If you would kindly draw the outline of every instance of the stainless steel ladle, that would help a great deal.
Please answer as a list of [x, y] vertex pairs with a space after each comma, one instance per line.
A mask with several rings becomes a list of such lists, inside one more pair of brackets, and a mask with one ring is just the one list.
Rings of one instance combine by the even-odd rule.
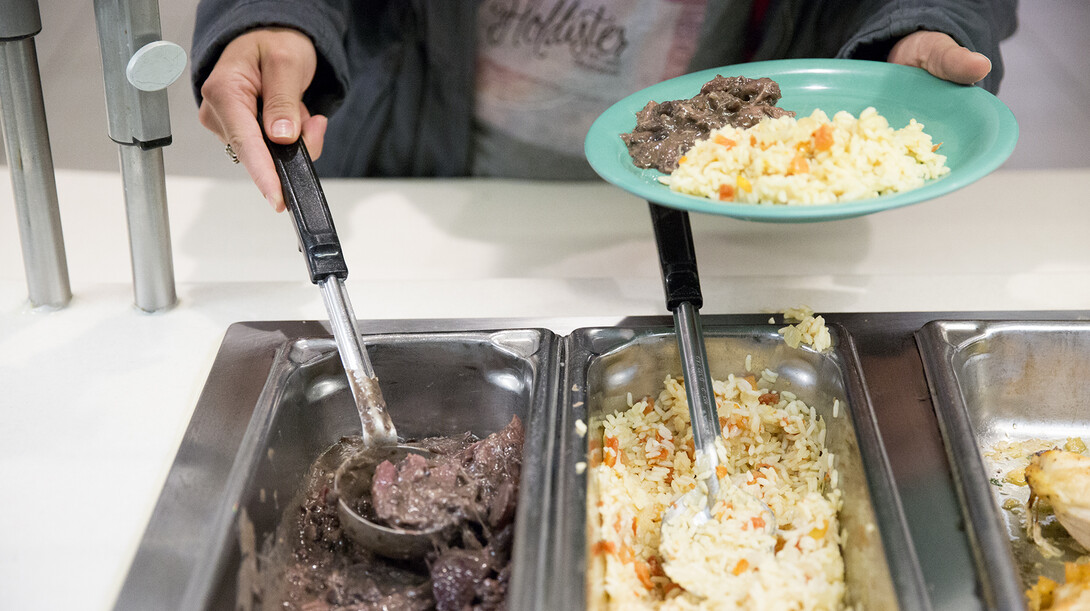
[[[400, 444], [396, 429], [388, 413], [380, 387], [357, 328], [356, 319], [344, 284], [348, 271], [330, 212], [307, 149], [301, 139], [289, 145], [277, 144], [265, 139], [281, 182], [286, 205], [291, 214], [312, 282], [320, 287], [332, 330], [360, 418], [363, 451], [347, 460], [337, 472], [334, 483], [335, 493], [339, 496], [338, 511], [344, 531], [356, 542], [377, 554], [394, 558], [412, 558], [422, 556], [445, 536], [441, 529], [416, 531], [395, 528], [379, 524], [357, 513], [345, 499], [356, 499], [370, 492], [371, 477], [376, 466], [384, 460], [399, 461], [410, 453], [431, 457], [431, 451]], [[340, 481], [346, 488], [338, 488]]]

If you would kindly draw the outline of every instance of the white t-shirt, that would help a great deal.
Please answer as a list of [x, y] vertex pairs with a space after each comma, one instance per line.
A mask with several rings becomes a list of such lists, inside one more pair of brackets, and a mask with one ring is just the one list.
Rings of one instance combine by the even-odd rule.
[[697, 45], [707, 0], [482, 0], [478, 12], [474, 174], [532, 178], [593, 177], [583, 155], [584, 137], [594, 119], [616, 101], [640, 89], [684, 73]]

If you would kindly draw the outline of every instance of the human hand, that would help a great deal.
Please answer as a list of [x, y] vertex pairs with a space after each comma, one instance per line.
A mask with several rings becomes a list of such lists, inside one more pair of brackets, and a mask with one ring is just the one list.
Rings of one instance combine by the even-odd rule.
[[961, 46], [947, 34], [933, 31], [920, 30], [906, 36], [894, 44], [887, 58], [888, 62], [922, 68], [939, 78], [961, 84], [973, 84], [987, 76], [991, 69], [991, 62], [985, 55], [971, 51]]
[[261, 100], [264, 129], [270, 140], [282, 144], [292, 143], [301, 136], [312, 157], [316, 159], [320, 156], [328, 119], [321, 115], [311, 115], [302, 102], [302, 96], [315, 74], [317, 60], [313, 43], [305, 34], [290, 28], [261, 28], [242, 34], [227, 45], [201, 89], [203, 100], [199, 109], [199, 119], [202, 125], [214, 133], [233, 150], [250, 175], [255, 184], [276, 212], [282, 212], [285, 208], [281, 185], [257, 120], [257, 103]]

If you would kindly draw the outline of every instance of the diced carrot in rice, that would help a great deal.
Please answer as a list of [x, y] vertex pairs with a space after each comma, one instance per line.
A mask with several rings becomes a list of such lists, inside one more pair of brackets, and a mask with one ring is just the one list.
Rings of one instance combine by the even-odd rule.
[[718, 192], [719, 200], [724, 201], [729, 201], [734, 199], [736, 190], [734, 186], [726, 183], [724, 183], [719, 186]]
[[651, 579], [650, 568], [648, 564], [641, 560], [635, 562], [634, 566], [637, 577], [647, 590], [654, 589], [654, 584]]
[[818, 151], [826, 151], [830, 149], [834, 142], [833, 133], [833, 129], [831, 124], [826, 123], [815, 129], [812, 136], [813, 140], [813, 148]]
[[714, 139], [715, 143], [728, 148], [732, 147], [737, 145], [737, 141], [730, 139], [726, 137], [721, 134], [717, 134]]

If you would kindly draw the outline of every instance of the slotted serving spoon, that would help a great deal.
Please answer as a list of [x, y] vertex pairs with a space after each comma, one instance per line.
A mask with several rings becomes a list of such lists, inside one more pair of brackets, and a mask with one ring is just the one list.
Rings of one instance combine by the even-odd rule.
[[[732, 494], [748, 497], [762, 506], [766, 525], [775, 531], [775, 515], [762, 501], [737, 487], [727, 478], [721, 479], [716, 472], [719, 462], [716, 444], [720, 428], [699, 313], [702, 301], [695, 251], [688, 212], [649, 203], [661, 270], [667, 308], [672, 312], [681, 361], [694, 443], [694, 461], [697, 472], [709, 474], [704, 481], [706, 492], [697, 487], [674, 502], [663, 514], [663, 539], [668, 537], [668, 526], [675, 520], [691, 520], [698, 525], [709, 520], [721, 486], [730, 486]], [[698, 512], [690, 511], [698, 502], [704, 505]]]
[[[369, 494], [370, 477], [379, 461], [389, 460], [395, 464], [412, 452], [429, 458], [433, 454], [425, 449], [400, 444], [396, 429], [390, 417], [376, 376], [357, 328], [356, 319], [344, 284], [348, 271], [326, 199], [307, 149], [301, 139], [287, 146], [275, 143], [265, 138], [281, 183], [286, 205], [291, 214], [312, 282], [320, 288], [338, 350], [360, 418], [363, 452], [348, 459], [337, 471], [334, 484], [338, 497], [338, 511], [344, 531], [359, 544], [380, 555], [396, 558], [417, 558], [430, 550], [443, 535], [440, 530], [404, 530], [379, 524], [359, 514], [345, 500], [345, 496]], [[345, 489], [336, 489], [341, 482], [347, 485]]]

